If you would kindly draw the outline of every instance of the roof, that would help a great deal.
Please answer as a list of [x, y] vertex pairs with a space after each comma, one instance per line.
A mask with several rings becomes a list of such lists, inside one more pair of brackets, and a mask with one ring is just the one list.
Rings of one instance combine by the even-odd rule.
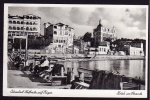
[[141, 43], [131, 43], [131, 47], [141, 48]]
[[107, 42], [105, 40], [104, 42], [100, 42], [99, 46], [107, 46]]
[[29, 14], [21, 16], [17, 15], [13, 16], [9, 14], [8, 13], [8, 18], [19, 19], [23, 19], [27, 16], [32, 16], [38, 18], [36, 19], [41, 19], [41, 17], [31, 14]]
[[70, 25], [66, 25], [62, 23], [56, 23], [55, 25], [61, 26], [65, 26], [64, 25], [68, 27], [68, 28], [75, 29], [73, 28], [68, 26]]
[[63, 26], [65, 24], [61, 23], [57, 23], [56, 25]]

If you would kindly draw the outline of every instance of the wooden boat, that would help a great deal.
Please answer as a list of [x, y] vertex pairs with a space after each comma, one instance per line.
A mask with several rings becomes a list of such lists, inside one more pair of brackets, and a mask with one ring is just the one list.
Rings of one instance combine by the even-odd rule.
[[[123, 90], [139, 90], [141, 89], [141, 85], [145, 85], [145, 81], [140, 79], [141, 78], [135, 78], [127, 77], [123, 75], [119, 75], [121, 78], [119, 78], [120, 83], [119, 86], [120, 84], [120, 89]], [[89, 89], [89, 88], [91, 89], [93, 88], [90, 88], [91, 82], [94, 77], [89, 77], [89, 79], [87, 82], [87, 78], [85, 76], [86, 74], [91, 75], [92, 75], [93, 71], [94, 70], [90, 70], [83, 68], [78, 68], [79, 76], [79, 81], [75, 81], [74, 84], [75, 85], [74, 89]], [[110, 72], [108, 73], [112, 73], [112, 75], [113, 75], [117, 74], [118, 76], [117, 72], [115, 73], [116, 72], [111, 72], [107, 71], [107, 73]]]

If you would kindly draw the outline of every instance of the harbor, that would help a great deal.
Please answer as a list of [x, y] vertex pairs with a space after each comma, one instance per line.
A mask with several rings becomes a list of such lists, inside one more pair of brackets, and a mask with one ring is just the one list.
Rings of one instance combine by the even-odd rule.
[[[145, 88], [145, 60], [129, 59], [124, 59], [117, 60], [113, 59], [89, 60], [86, 57], [83, 61], [78, 59], [74, 60], [68, 59], [64, 60], [56, 59], [55, 60], [59, 61], [63, 66], [64, 64], [64, 71], [61, 70], [60, 75], [53, 76], [54, 79], [51, 83], [51, 80], [47, 80], [44, 76], [48, 75], [48, 77], [52, 77], [47, 74], [50, 70], [45, 70], [41, 75], [35, 76], [31, 71], [27, 70], [14, 70], [12, 65], [9, 65], [8, 72], [8, 78], [10, 78], [8, 83], [8, 87], [13, 88], [38, 88], [67, 89], [92, 89], [91, 85], [93, 84], [92, 81], [93, 79], [100, 80], [94, 76], [93, 77], [93, 72], [100, 73], [103, 71], [107, 73], [113, 73], [110, 75], [116, 75], [120, 78], [115, 81], [115, 85], [117, 81], [118, 83], [119, 88], [109, 87], [109, 83], [107, 86], [100, 87], [103, 89], [119, 89], [119, 90], [123, 89], [127, 89], [144, 90]], [[109, 79], [102, 79], [101, 77], [101, 81], [107, 81], [109, 80], [111, 84], [113, 78]], [[35, 57], [33, 60], [33, 58], [29, 60], [29, 63], [34, 63], [35, 61]], [[126, 88], [121, 86], [122, 83], [127, 84]], [[19, 80], [23, 78], [26, 78], [22, 80], [24, 81], [23, 82]], [[50, 58], [52, 62], [52, 59], [55, 63], [54, 59]], [[96, 89], [95, 84], [93, 88], [94, 89]], [[10, 58], [12, 57], [8, 57], [10, 62]], [[23, 83], [28, 83], [26, 84], [21, 84]], [[97, 89], [100, 89], [98, 86]], [[103, 78], [105, 77], [107, 76], [103, 76]], [[103, 58], [106, 57], [105, 55]]]

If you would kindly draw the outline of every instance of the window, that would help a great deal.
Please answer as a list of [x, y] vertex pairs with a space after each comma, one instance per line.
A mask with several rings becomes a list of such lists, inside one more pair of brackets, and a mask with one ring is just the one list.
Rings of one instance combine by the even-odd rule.
[[35, 23], [34, 21], [32, 25], [37, 25], [36, 21]]
[[20, 30], [20, 27], [17, 27], [17, 30]]
[[16, 24], [16, 21], [13, 21], [13, 24]]
[[61, 43], [61, 40], [59, 40], [59, 43]]
[[58, 45], [58, 47], [61, 47], [61, 45]]
[[30, 25], [32, 25], [32, 22], [30, 22]]
[[9, 30], [8, 35], [9, 36], [11, 36], [11, 32]]
[[57, 28], [57, 26], [54, 26], [54, 28]]
[[17, 24], [20, 24], [20, 21], [17, 21]]
[[57, 34], [56, 30], [55, 32], [54, 30], [54, 34]]
[[30, 16], [30, 19], [32, 19], [32, 16]]
[[37, 31], [37, 30], [34, 26], [33, 31]]
[[26, 19], [29, 19], [29, 16], [26, 16]]
[[21, 30], [23, 30], [23, 27], [21, 27]]
[[106, 50], [106, 48], [104, 48], [104, 53]]
[[16, 27], [13, 27], [13, 30], [16, 30]]
[[21, 24], [23, 24], [23, 21], [21, 21]]
[[9, 21], [9, 24], [12, 24], [12, 21]]
[[36, 19], [35, 15], [33, 18], [34, 19]]
[[32, 28], [30, 28], [30, 31], [32, 31]]
[[29, 25], [29, 22], [26, 22], [27, 25]]
[[101, 48], [98, 49], [101, 51]]
[[26, 30], [29, 30], [29, 27], [26, 27]]
[[13, 27], [9, 26], [9, 29], [12, 30], [12, 28]]

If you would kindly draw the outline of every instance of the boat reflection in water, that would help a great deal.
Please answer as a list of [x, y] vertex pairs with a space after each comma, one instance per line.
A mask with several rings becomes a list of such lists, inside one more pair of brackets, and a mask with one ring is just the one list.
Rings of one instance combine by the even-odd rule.
[[132, 78], [139, 77], [143, 80], [145, 80], [145, 60], [105, 60], [103, 61], [82, 61], [76, 62], [78, 61], [74, 62], [75, 61], [69, 62], [64, 62], [64, 66], [67, 68], [68, 67], [72, 67], [73, 69], [74, 75], [78, 75], [77, 69], [79, 68], [83, 68], [93, 70], [104, 70], [113, 71], [113, 70], [117, 71], [122, 75], [124, 75], [128, 77], [134, 77]]

